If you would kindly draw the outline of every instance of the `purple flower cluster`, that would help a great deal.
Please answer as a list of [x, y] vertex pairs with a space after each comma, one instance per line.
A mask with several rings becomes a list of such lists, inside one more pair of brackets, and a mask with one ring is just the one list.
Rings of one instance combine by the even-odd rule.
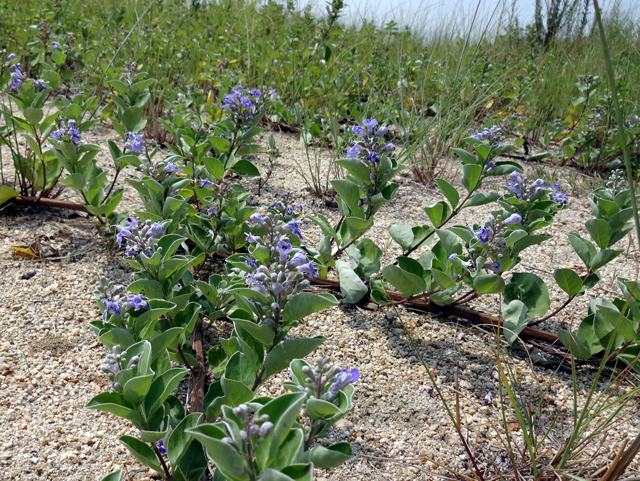
[[76, 120], [70, 118], [66, 123], [62, 120], [59, 128], [51, 133], [50, 137], [57, 140], [69, 140], [76, 143], [80, 142], [81, 140], [79, 129], [76, 126]]
[[12, 65], [13, 70], [14, 71], [10, 73], [10, 77], [12, 81], [10, 88], [16, 89], [23, 84], [25, 79], [25, 75], [22, 71], [19, 62]]
[[348, 385], [357, 382], [360, 376], [358, 369], [347, 370], [346, 368], [337, 366], [330, 366], [330, 357], [318, 357], [316, 360], [316, 368], [314, 369], [307, 365], [303, 366], [301, 370], [305, 378], [305, 385], [293, 385], [299, 391], [306, 392], [308, 397], [322, 400], [331, 401], [336, 397], [339, 391], [343, 389]]
[[625, 121], [626, 125], [629, 130], [632, 130], [637, 127], [640, 127], [640, 118], [637, 114], [633, 114], [635, 115], [632, 115], [631, 119]]
[[[282, 231], [287, 230], [291, 230], [293, 234], [297, 235], [300, 239], [304, 239], [298, 224], [295, 219], [291, 219], [290, 221], [282, 225], [281, 228]], [[264, 226], [266, 220], [269, 216], [269, 214], [264, 217], [260, 214], [256, 212], [249, 217], [249, 221]], [[256, 238], [248, 233], [247, 238]], [[249, 242], [253, 242], [251, 239]]]
[[[247, 238], [249, 243], [262, 248], [267, 248], [270, 254], [269, 261], [264, 264], [252, 255], [243, 257], [245, 261], [253, 270], [246, 274], [239, 272], [237, 273], [244, 276], [244, 281], [247, 287], [260, 293], [269, 299], [269, 304], [261, 307], [265, 313], [263, 322], [276, 328], [281, 318], [282, 308], [291, 297], [309, 286], [309, 279], [316, 277], [318, 273], [313, 263], [303, 251], [294, 248], [289, 241], [290, 236], [299, 232], [293, 219], [287, 223], [280, 212], [271, 212], [263, 216], [258, 213], [252, 214], [249, 220], [263, 227], [267, 234], [261, 237], [248, 233]], [[251, 253], [256, 247], [250, 247]]]
[[470, 229], [476, 240], [477, 241], [471, 243], [467, 251], [469, 260], [466, 261], [462, 259], [455, 253], [450, 255], [449, 261], [458, 263], [470, 271], [477, 271], [477, 261], [478, 257], [483, 257], [487, 260], [482, 267], [494, 273], [500, 272], [502, 266], [499, 260], [503, 258], [503, 253], [507, 245], [504, 236], [508, 227], [522, 223], [522, 216], [518, 213], [514, 213], [503, 219], [502, 215], [494, 216], [490, 215], [488, 221], [477, 230]]
[[551, 194], [550, 198], [557, 203], [566, 204], [568, 199], [565, 193], [560, 191], [560, 185], [554, 182], [552, 186], [548, 186], [544, 180], [540, 178], [531, 181], [525, 176], [521, 175], [518, 171], [514, 170], [508, 177], [511, 182], [505, 182], [504, 187], [513, 194], [514, 194], [518, 201], [523, 202], [530, 202], [540, 199], [548, 193]]
[[[263, 442], [268, 435], [274, 430], [274, 424], [270, 421], [270, 417], [267, 413], [259, 416], [252, 413], [249, 407], [245, 403], [233, 408], [232, 412], [236, 419], [231, 420], [225, 416], [226, 422], [222, 423], [222, 428], [226, 435], [220, 440], [224, 443], [228, 444], [245, 458], [250, 460], [258, 445]], [[230, 424], [235, 426], [238, 419], [241, 423], [241, 428], [238, 432], [241, 442], [240, 444], [235, 441], [229, 428]]]
[[155, 246], [159, 237], [165, 233], [164, 226], [158, 222], [153, 223], [148, 219], [144, 224], [140, 224], [138, 218], [132, 217], [126, 221], [124, 225], [115, 225], [114, 227], [118, 229], [116, 236], [116, 240], [121, 248], [124, 240], [125, 244], [125, 255], [131, 257], [136, 258], [143, 254], [147, 257], [151, 257]]
[[495, 145], [499, 144], [502, 141], [503, 137], [502, 131], [499, 127], [494, 125], [490, 128], [486, 128], [481, 131], [476, 131], [476, 135], [471, 136], [481, 141], [488, 141], [490, 144]]
[[[22, 85], [27, 80], [26, 76], [22, 70], [20, 63], [15, 63], [10, 67], [14, 70], [10, 73], [10, 77], [12, 82], [9, 88], [16, 89]], [[42, 89], [47, 90], [46, 86], [42, 80], [34, 79], [33, 81], [33, 85]], [[12, 53], [8, 55], [8, 60], [14, 60], [16, 57], [16, 55]]]
[[141, 294], [131, 294], [125, 299], [126, 303], [125, 309], [128, 310], [132, 309], [136, 312], [142, 308], [146, 309], [150, 309], [149, 303], [145, 300]]
[[227, 110], [227, 114], [238, 127], [252, 123], [256, 115], [261, 115], [265, 113], [264, 105], [267, 100], [275, 95], [275, 90], [270, 88], [266, 96], [260, 89], [245, 90], [241, 85], [236, 88], [232, 89], [231, 93], [224, 95], [223, 102], [220, 107]]
[[352, 133], [361, 139], [354, 142], [353, 146], [346, 150], [346, 157], [350, 159], [360, 159], [364, 165], [376, 164], [379, 163], [381, 154], [394, 151], [396, 147], [393, 143], [385, 143], [384, 137], [388, 132], [387, 128], [383, 126], [375, 130], [379, 122], [375, 119], [364, 119], [362, 125], [354, 125], [352, 128]]
[[125, 149], [129, 149], [135, 153], [141, 153], [143, 149], [144, 145], [143, 134], [137, 134], [133, 132], [127, 132], [126, 142], [124, 144]]
[[297, 212], [302, 213], [304, 205], [303, 203], [293, 205], [291, 201], [294, 193], [290, 191], [286, 191], [288, 192], [279, 193], [275, 195], [282, 197], [282, 201], [279, 200], [270, 205], [269, 208], [286, 216], [294, 216]]
[[127, 355], [127, 351], [123, 351], [120, 345], [116, 345], [112, 347], [112, 352], [105, 357], [105, 364], [102, 365], [100, 369], [111, 381], [113, 389], [118, 392], [123, 392], [123, 387], [120, 383], [116, 381], [116, 374], [124, 369], [133, 369], [140, 363], [140, 357], [136, 355], [130, 358], [125, 368], [122, 363]]
[[103, 318], [106, 320], [109, 314], [114, 314], [121, 315], [123, 310], [127, 311], [132, 310], [136, 312], [143, 308], [146, 309], [150, 309], [149, 303], [145, 300], [141, 294], [131, 294], [124, 298], [113, 300], [106, 297], [101, 300], [105, 307], [103, 314]]

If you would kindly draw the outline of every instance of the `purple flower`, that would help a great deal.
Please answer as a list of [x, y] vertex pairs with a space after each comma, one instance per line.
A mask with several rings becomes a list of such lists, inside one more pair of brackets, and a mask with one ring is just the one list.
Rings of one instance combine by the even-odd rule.
[[482, 244], [486, 244], [491, 238], [493, 232], [490, 228], [484, 227], [483, 226], [480, 230], [475, 232], [476, 235]]
[[283, 240], [280, 240], [277, 244], [276, 248], [280, 255], [280, 262], [282, 263], [286, 262], [287, 258], [289, 254], [292, 250], [292, 248], [291, 244]]
[[163, 441], [162, 439], [158, 441], [157, 440], [156, 445], [159, 451], [162, 455], [167, 455], [167, 451], [165, 447], [164, 446]]
[[484, 267], [488, 270], [493, 271], [491, 272], [497, 273], [500, 271], [501, 265], [498, 261], [490, 263], [485, 263]]
[[345, 372], [352, 374], [350, 375], [352, 376], [351, 383], [354, 383], [358, 381], [360, 376], [359, 370], [356, 368], [353, 369]]
[[245, 257], [242, 257], [246, 262], [249, 265], [254, 269], [258, 269], [256, 268], [258, 267], [256, 261], [252, 258], [247, 256], [243, 256]]
[[251, 90], [250, 93], [253, 97], [258, 98], [262, 95], [262, 92], [258, 89], [256, 88]]
[[546, 183], [543, 179], [537, 179], [530, 185], [535, 188], [540, 188], [545, 187]]
[[485, 164], [485, 167], [487, 171], [494, 169], [496, 166], [495, 162], [491, 161], [490, 161]]
[[68, 134], [70, 138], [71, 141], [76, 142], [76, 143], [81, 141], [81, 139], [79, 131], [77, 128], [69, 128], [68, 130]]
[[362, 150], [363, 149], [361, 145], [357, 144], [355, 144], [355, 145], [347, 150], [346, 157], [349, 159], [357, 159], [359, 155]]
[[163, 173], [174, 173], [181, 172], [184, 170], [180, 168], [175, 166], [173, 161], [168, 161], [166, 165], [162, 170]]
[[141, 309], [141, 308], [150, 309], [148, 302], [143, 299], [141, 294], [132, 294], [126, 298], [127, 303], [125, 309], [128, 310], [134, 309], [135, 312]]
[[34, 80], [33, 85], [38, 87], [44, 90], [47, 90], [47, 88], [41, 80]]
[[248, 243], [259, 243], [260, 238], [250, 233], [245, 233], [247, 240]]
[[59, 48], [61, 48], [61, 44], [57, 41], [55, 41], [52, 43], [52, 47], [55, 48], [61, 49]]
[[308, 263], [300, 265], [301, 266], [296, 267], [297, 271], [302, 273], [308, 277], [310, 278], [314, 278], [318, 276], [318, 272], [315, 269], [313, 264], [309, 261]]
[[522, 222], [522, 217], [519, 213], [515, 213], [513, 214], [512, 214], [501, 223], [504, 225], [513, 225], [518, 224]]
[[213, 216], [215, 213], [217, 209], [216, 205], [211, 207], [209, 207], [206, 212], [208, 216]]
[[249, 217], [249, 221], [255, 223], [256, 223], [262, 226], [264, 225], [264, 219], [261, 214], [255, 212]]
[[255, 278], [255, 274], [252, 272], [245, 276], [245, 284], [250, 288], [266, 296], [269, 295], [266, 289], [263, 284], [263, 282]]
[[12, 81], [10, 88], [17, 89], [23, 82], [25, 77], [23, 72], [21, 71], [19, 63], [16, 63], [11, 67], [15, 70], [9, 74]]
[[57, 131], [53, 131], [50, 135], [50, 137], [56, 139], [60, 139], [62, 135], [61, 131], [59, 130], [55, 130]]
[[[142, 251], [140, 248], [136, 247], [130, 247], [125, 250], [125, 255], [131, 257], [135, 257], [133, 258], [139, 257]], [[147, 253], [147, 257], [151, 258], [151, 253]]]
[[362, 123], [364, 127], [366, 127], [368, 132], [371, 133], [372, 129], [377, 125], [378, 125], [378, 121], [375, 119], [364, 119]]
[[293, 219], [283, 226], [285, 227], [284, 228], [293, 230], [293, 234], [299, 235], [297, 236], [301, 239], [303, 239], [303, 237], [298, 225], [295, 221], [294, 219]]
[[138, 226], [138, 221], [136, 217], [132, 217], [130, 221], [128, 219], [124, 226], [120, 225], [114, 226], [119, 229], [118, 233], [116, 235], [116, 240], [118, 243], [119, 247], [121, 247], [122, 241], [126, 238], [131, 237], [132, 233], [131, 232], [132, 229], [136, 229]]
[[[132, 132], [127, 132], [127, 140], [124, 145], [125, 148], [130, 150], [136, 153], [141, 153], [144, 146], [143, 135], [141, 134], [136, 134]], [[171, 163], [170, 161], [167, 165], [167, 168]], [[169, 172], [176, 172], [174, 171], [166, 171]]]
[[492, 396], [491, 392], [487, 392], [487, 393], [483, 398], [483, 405], [485, 405], [485, 406], [490, 404], [492, 400]]
[[353, 134], [362, 138], [366, 138], [367, 135], [365, 129], [362, 127], [358, 125], [354, 125], [352, 128], [352, 132]]
[[476, 131], [476, 135], [472, 136], [481, 141], [486, 140], [493, 140], [501, 135], [501, 131], [499, 127], [494, 126], [490, 128], [486, 128], [481, 132]]
[[375, 136], [378, 137], [386, 135], [388, 132], [388, 131], [387, 127], [383, 127], [385, 126], [381, 127], [376, 131]]
[[378, 163], [380, 160], [378, 153], [374, 151], [371, 151], [369, 157], [368, 155], [367, 160], [373, 163]]
[[122, 226], [116, 226], [120, 229], [119, 231], [116, 235], [116, 240], [118, 243], [119, 247], [121, 247], [122, 241], [126, 238], [130, 237], [132, 235], [131, 233], [126, 227]]
[[121, 314], [121, 311], [119, 305], [115, 302], [112, 301], [107, 298], [104, 298], [102, 302], [104, 303], [105, 309], [103, 312], [103, 318], [106, 319], [108, 314]]
[[209, 181], [208, 179], [204, 179], [199, 186], [200, 190], [201, 189], [209, 185], [213, 185], [213, 182]]
[[458, 254], [454, 253], [450, 255], [448, 259], [450, 262], [454, 262], [455, 260], [458, 256]]
[[301, 251], [297, 251], [292, 258], [288, 263], [288, 267], [291, 268], [296, 268], [305, 264], [307, 264], [310, 262], [306, 255]]
[[78, 88], [71, 88], [71, 90], [74, 94], [78, 94], [80, 91], [80, 89]]
[[349, 384], [356, 382], [360, 376], [358, 369], [353, 369], [349, 371], [343, 368], [336, 376], [336, 381], [331, 384], [328, 391], [337, 391], [343, 388]]
[[302, 251], [297, 251], [288, 263], [287, 266], [289, 268], [295, 268], [300, 272], [306, 275], [311, 278], [315, 278], [318, 274], [313, 264]]
[[517, 170], [515, 170], [510, 174], [509, 175], [509, 179], [513, 182], [517, 184], [524, 182], [520, 174]]
[[18, 57], [17, 56], [15, 53], [10, 53], [7, 58], [9, 59], [7, 60], [13, 60]]
[[165, 233], [165, 230], [161, 223], [155, 222], [149, 229], [146, 233], [146, 236], [150, 238], [154, 238]]
[[560, 192], [555, 192], [552, 197], [555, 202], [564, 204], [566, 205], [568, 200], [567, 196], [565, 194]]
[[395, 151], [396, 147], [393, 143], [388, 143], [383, 149], [382, 151], [384, 152], [388, 152]]

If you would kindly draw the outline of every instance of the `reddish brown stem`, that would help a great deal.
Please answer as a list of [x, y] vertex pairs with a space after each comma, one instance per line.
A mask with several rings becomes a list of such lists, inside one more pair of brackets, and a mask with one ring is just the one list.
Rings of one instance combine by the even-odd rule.
[[[433, 304], [421, 299], [407, 300], [402, 294], [392, 291], [385, 291], [387, 296], [393, 301], [401, 301], [406, 300], [405, 305], [425, 311], [430, 312], [437, 312], [463, 318], [475, 324], [482, 325], [489, 325], [495, 327], [502, 327], [502, 322], [499, 318], [478, 312], [462, 306], [440, 306]], [[523, 338], [529, 338], [541, 340], [553, 344], [561, 344], [557, 335], [533, 328], [529, 327], [525, 327], [519, 335]], [[339, 289], [339, 281], [326, 279], [314, 279], [313, 283], [317, 285], [324, 285], [335, 289]]]
[[37, 205], [45, 207], [51, 207], [67, 209], [79, 211], [89, 214], [88, 210], [81, 204], [69, 201], [54, 199], [43, 198], [39, 199], [34, 196], [17, 196], [10, 200], [15, 204], [24, 205]]
[[205, 385], [206, 369], [204, 359], [201, 328], [201, 322], [198, 321], [191, 335], [191, 341], [193, 349], [195, 350], [198, 366], [192, 369], [190, 374], [191, 388], [191, 397], [189, 411], [190, 413], [199, 412], [204, 412], [203, 408], [204, 390]]

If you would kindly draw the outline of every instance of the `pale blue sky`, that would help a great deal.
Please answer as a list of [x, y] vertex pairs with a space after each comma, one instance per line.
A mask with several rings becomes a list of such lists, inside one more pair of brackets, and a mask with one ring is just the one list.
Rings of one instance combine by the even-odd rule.
[[[428, 35], [444, 28], [457, 30], [462, 33], [467, 31], [469, 23], [478, 4], [478, 0], [344, 0], [347, 5], [342, 20], [348, 22], [356, 22], [364, 18], [380, 24], [393, 20], [401, 26], [408, 25], [418, 31], [422, 31]], [[497, 23], [501, 12], [512, 10], [513, 0], [480, 0], [479, 17], [485, 22], [493, 16], [493, 21]], [[534, 17], [535, 0], [515, 0], [515, 12], [519, 19], [521, 26], [530, 23]], [[600, 0], [600, 5], [605, 11], [609, 9], [616, 3], [624, 10], [631, 11], [634, 16], [638, 16], [640, 9], [640, 0]], [[301, 7], [307, 4], [313, 5], [315, 10], [325, 12], [326, 0], [297, 0]], [[594, 11], [591, 4], [590, 10]]]

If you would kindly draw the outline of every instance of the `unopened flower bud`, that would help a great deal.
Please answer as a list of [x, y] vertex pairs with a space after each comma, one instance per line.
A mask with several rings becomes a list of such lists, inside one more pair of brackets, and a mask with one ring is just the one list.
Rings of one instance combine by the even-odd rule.
[[300, 291], [301, 291], [310, 287], [310, 281], [306, 279], [305, 279], [301, 281], [300, 281], [297, 286], [297, 290]]
[[312, 375], [312, 371], [310, 367], [305, 365], [306, 366], [303, 366], [301, 370], [303, 374], [308, 375], [306, 376], [310, 376]]
[[258, 421], [262, 423], [267, 422], [270, 420], [270, 416], [267, 414], [262, 414], [258, 419]]
[[237, 449], [238, 448], [237, 444], [232, 438], [228, 437], [225, 437], [221, 439], [221, 441]]
[[260, 426], [259, 430], [259, 434], [260, 438], [265, 438], [270, 434], [274, 427], [273, 423], [269, 422], [265, 422]]
[[259, 433], [260, 429], [258, 425], [254, 424], [252, 424], [249, 428], [249, 435], [251, 439], [256, 439], [259, 435]]
[[232, 410], [235, 415], [243, 421], [244, 421], [248, 418], [249, 412], [248, 408], [246, 405], [242, 404]]
[[114, 390], [118, 391], [122, 391], [123, 387], [122, 386], [119, 382], [114, 382], [113, 385]]
[[140, 358], [139, 356], [135, 356], [130, 359], [130, 360], [127, 367], [129, 369], [134, 367], [140, 362]]
[[249, 441], [249, 436], [246, 430], [242, 429], [244, 430], [240, 430], [240, 434], [242, 441], [246, 443], [247, 442]]

